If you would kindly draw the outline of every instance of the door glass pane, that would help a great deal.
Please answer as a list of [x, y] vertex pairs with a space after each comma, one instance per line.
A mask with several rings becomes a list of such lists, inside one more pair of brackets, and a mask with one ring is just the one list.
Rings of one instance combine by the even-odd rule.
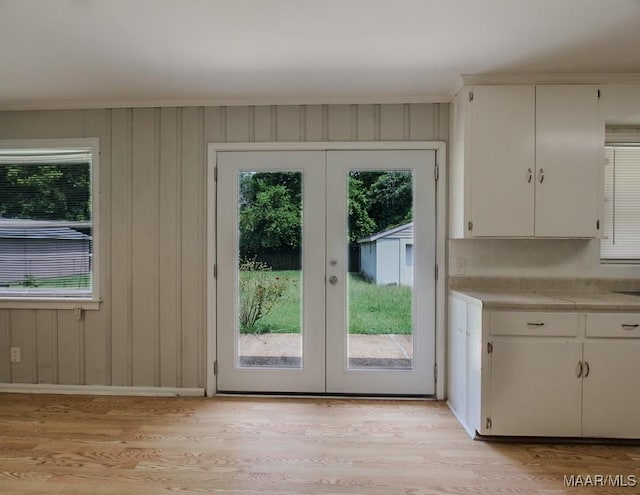
[[237, 367], [302, 368], [302, 172], [243, 172], [238, 174], [238, 218], [239, 234], [237, 284], [237, 348]]
[[384, 171], [350, 171], [348, 175], [348, 251], [349, 255], [348, 300], [348, 340], [347, 363], [349, 369], [409, 369], [413, 367], [413, 267], [414, 263], [413, 218], [413, 175], [411, 171], [388, 170]]

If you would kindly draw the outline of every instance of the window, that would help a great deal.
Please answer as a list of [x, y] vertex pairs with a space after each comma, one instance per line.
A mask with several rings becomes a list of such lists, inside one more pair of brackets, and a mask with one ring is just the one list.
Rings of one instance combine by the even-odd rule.
[[0, 142], [0, 297], [23, 299], [88, 300], [97, 299], [96, 252], [96, 176], [98, 149], [97, 139]]
[[601, 241], [601, 258], [605, 261], [614, 261], [640, 262], [640, 138], [635, 143], [631, 142], [608, 144], [605, 148], [606, 163], [604, 177], [604, 226], [603, 237]]

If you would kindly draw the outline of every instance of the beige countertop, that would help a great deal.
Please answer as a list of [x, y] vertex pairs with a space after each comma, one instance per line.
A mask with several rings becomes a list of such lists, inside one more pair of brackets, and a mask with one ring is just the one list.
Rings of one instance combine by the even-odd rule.
[[451, 294], [463, 298], [468, 302], [487, 309], [516, 310], [565, 310], [611, 312], [626, 311], [630, 312], [635, 311], [640, 312], [640, 296], [631, 295], [612, 292], [578, 292], [556, 291], [514, 291], [483, 289], [466, 290], [462, 289], [450, 290]]

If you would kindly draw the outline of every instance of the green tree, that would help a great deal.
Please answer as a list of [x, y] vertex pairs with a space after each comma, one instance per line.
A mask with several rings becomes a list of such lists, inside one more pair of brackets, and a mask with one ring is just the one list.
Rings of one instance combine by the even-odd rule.
[[370, 216], [369, 211], [371, 204], [370, 199], [364, 187], [364, 183], [356, 174], [349, 174], [348, 184], [349, 188], [348, 213], [349, 240], [353, 245], [359, 239], [365, 237], [375, 232], [377, 227], [376, 223]]
[[0, 190], [6, 193], [0, 195], [0, 217], [7, 218], [22, 218], [26, 219], [82, 221], [91, 219], [89, 167], [84, 164], [77, 164], [41, 164], [7, 165], [0, 166]]
[[408, 171], [354, 171], [349, 174], [349, 222], [352, 242], [357, 239], [412, 221], [413, 185], [412, 174]]
[[245, 174], [241, 177], [240, 186], [240, 248], [241, 258], [249, 258], [256, 255], [262, 250], [283, 248], [296, 249], [301, 246], [301, 191], [300, 178], [292, 177], [300, 173], [262, 173], [260, 174]]
[[[240, 193], [239, 205], [240, 209], [240, 253], [241, 259], [251, 258], [267, 250], [290, 249], [299, 249], [301, 245], [302, 199], [302, 174], [298, 172], [272, 172], [260, 173], [249, 172], [240, 174]], [[413, 185], [411, 171], [354, 171], [348, 175], [348, 211], [349, 241], [353, 247], [358, 239], [412, 220]]]
[[389, 171], [379, 175], [371, 185], [369, 193], [371, 203], [370, 210], [370, 215], [375, 219], [378, 232], [412, 221], [413, 185], [412, 176], [411, 172], [405, 171]]

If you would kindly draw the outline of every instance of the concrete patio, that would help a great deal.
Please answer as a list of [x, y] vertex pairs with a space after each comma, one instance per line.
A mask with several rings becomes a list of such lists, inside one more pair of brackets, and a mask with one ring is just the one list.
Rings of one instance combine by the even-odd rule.
[[[357, 334], [348, 336], [349, 356], [349, 366], [356, 368], [408, 368], [412, 366], [413, 350], [413, 340], [411, 335], [386, 334], [382, 335], [366, 335]], [[239, 349], [240, 365], [248, 366], [300, 367], [301, 361], [301, 346], [302, 340], [300, 334], [242, 334], [239, 338]]]

